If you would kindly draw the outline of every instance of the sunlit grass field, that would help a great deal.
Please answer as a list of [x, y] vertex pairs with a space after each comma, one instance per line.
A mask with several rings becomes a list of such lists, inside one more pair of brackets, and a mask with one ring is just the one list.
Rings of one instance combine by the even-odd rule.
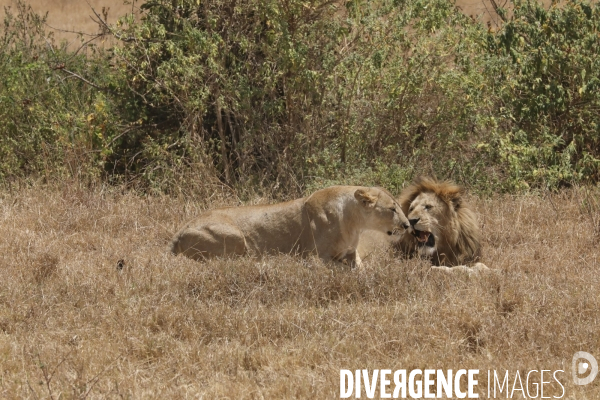
[[[511, 388], [516, 370], [524, 377], [530, 370], [565, 370], [557, 375], [564, 386], [565, 398], [600, 399], [599, 379], [586, 386], [574, 387], [571, 377], [571, 358], [579, 349], [600, 357], [600, 298], [598, 209], [594, 194], [583, 188], [552, 194], [482, 198], [471, 195], [467, 200], [478, 213], [483, 235], [483, 261], [497, 272], [475, 277], [431, 273], [425, 260], [402, 260], [382, 250], [366, 257], [364, 273], [323, 264], [320, 260], [283, 255], [266, 258], [216, 259], [201, 263], [167, 253], [168, 241], [182, 223], [210, 207], [241, 204], [237, 199], [217, 190], [212, 198], [146, 197], [114, 189], [81, 187], [67, 182], [62, 186], [28, 186], [0, 192], [0, 398], [62, 399], [83, 398], [212, 398], [251, 399], [303, 398], [313, 399], [340, 398], [340, 369], [479, 369], [479, 398], [487, 398], [487, 370], [510, 371]], [[556, 384], [546, 384], [545, 396], [561, 396], [562, 388]], [[522, 398], [520, 390], [512, 398]]]

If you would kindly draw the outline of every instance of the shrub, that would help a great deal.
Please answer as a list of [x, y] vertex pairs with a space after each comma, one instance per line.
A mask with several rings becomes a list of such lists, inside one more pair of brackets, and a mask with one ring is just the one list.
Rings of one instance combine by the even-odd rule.
[[215, 184], [236, 189], [241, 196], [259, 189], [284, 198], [335, 183], [382, 185], [397, 191], [417, 173], [455, 179], [480, 191], [527, 189], [531, 187], [553, 187], [599, 179], [599, 58], [598, 54], [599, 6], [575, 1], [546, 9], [534, 2], [516, 2], [511, 16], [499, 9], [506, 23], [497, 33], [464, 16], [447, 0], [400, 0], [331, 2], [327, 0], [246, 0], [239, 2], [180, 0], [150, 0], [142, 5], [142, 17], [124, 16], [115, 27], [103, 27], [121, 43], [107, 52], [85, 41], [74, 51], [56, 43], [43, 29], [43, 19], [19, 2], [16, 14], [8, 13], [0, 46], [0, 179], [22, 176], [100, 178], [156, 191], [209, 193]]
[[[225, 182], [243, 185], [258, 183], [292, 192], [302, 192], [307, 186], [355, 180], [365, 176], [397, 186], [416, 170], [420, 173], [463, 174], [464, 179], [481, 180], [485, 165], [475, 139], [490, 118], [477, 111], [486, 105], [482, 91], [473, 88], [482, 87], [481, 57], [485, 36], [480, 26], [465, 17], [446, 1], [378, 2], [349, 1], [345, 6], [330, 1], [266, 1], [250, 0], [238, 3], [155, 0], [142, 5], [146, 15], [140, 23], [125, 18], [113, 33], [124, 42], [117, 50], [117, 64], [124, 66], [140, 120], [153, 129], [138, 130], [125, 146], [130, 154], [138, 152], [142, 139], [149, 135], [164, 148], [207, 155]], [[395, 171], [395, 180], [388, 172]]]
[[[83, 44], [78, 51], [67, 51], [66, 44], [56, 45], [51, 34], [47, 34], [44, 29], [45, 18], [33, 13], [30, 7], [18, 2], [15, 14], [8, 8], [0, 43], [0, 180], [29, 176], [78, 176], [84, 179], [98, 177], [104, 168], [104, 162], [110, 150], [108, 145], [117, 131], [113, 114], [111, 96], [108, 85], [112, 77], [106, 61], [99, 54], [91, 63], [85, 54], [97, 54], [95, 47]], [[95, 84], [85, 83], [88, 76], [94, 77]]]
[[555, 3], [548, 9], [535, 2], [516, 1], [513, 15], [498, 34], [489, 34], [490, 69], [486, 72], [492, 79], [493, 88], [502, 101], [498, 114], [511, 125], [496, 144], [497, 154], [508, 165], [509, 175], [505, 185], [512, 188], [532, 185], [554, 187], [585, 181], [597, 181], [599, 177], [600, 155], [600, 115], [598, 111], [600, 104], [600, 42], [597, 37], [600, 26], [600, 9], [597, 4], [593, 5], [578, 1], [570, 1], [558, 7]]

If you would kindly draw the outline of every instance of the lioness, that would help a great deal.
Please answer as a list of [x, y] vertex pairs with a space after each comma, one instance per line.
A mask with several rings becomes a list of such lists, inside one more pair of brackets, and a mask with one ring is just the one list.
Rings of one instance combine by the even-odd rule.
[[258, 255], [269, 252], [296, 253], [304, 254], [315, 252], [324, 260], [345, 261], [352, 267], [359, 267], [362, 262], [356, 249], [361, 231], [365, 229], [371, 229], [384, 232], [391, 236], [399, 227], [408, 228], [408, 222], [398, 203], [389, 192], [381, 188], [348, 186], [334, 186], [317, 191], [308, 197], [278, 204], [220, 208], [208, 211], [186, 224], [175, 236], [172, 242], [171, 251], [175, 254], [181, 253], [193, 259], [198, 260], [212, 256], [253, 254]]

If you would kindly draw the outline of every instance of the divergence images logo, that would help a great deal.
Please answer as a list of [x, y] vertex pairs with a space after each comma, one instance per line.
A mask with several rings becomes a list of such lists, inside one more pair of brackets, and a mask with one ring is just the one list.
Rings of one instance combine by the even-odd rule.
[[[579, 351], [574, 354], [572, 361], [572, 374], [575, 385], [586, 385], [594, 380], [598, 373], [598, 364], [596, 359], [592, 355], [588, 353], [583, 351]], [[590, 368], [591, 366], [591, 370], [586, 377], [580, 378], [579, 376], [586, 374], [586, 373]]]

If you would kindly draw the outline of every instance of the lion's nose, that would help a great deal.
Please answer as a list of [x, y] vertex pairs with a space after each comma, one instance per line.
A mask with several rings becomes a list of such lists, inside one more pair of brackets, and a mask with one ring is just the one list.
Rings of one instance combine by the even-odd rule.
[[408, 223], [404, 222], [402, 224], [403, 229], [408, 229], [410, 225]]
[[410, 225], [415, 226], [418, 222], [421, 219], [419, 218], [415, 218], [413, 219], [409, 219]]

